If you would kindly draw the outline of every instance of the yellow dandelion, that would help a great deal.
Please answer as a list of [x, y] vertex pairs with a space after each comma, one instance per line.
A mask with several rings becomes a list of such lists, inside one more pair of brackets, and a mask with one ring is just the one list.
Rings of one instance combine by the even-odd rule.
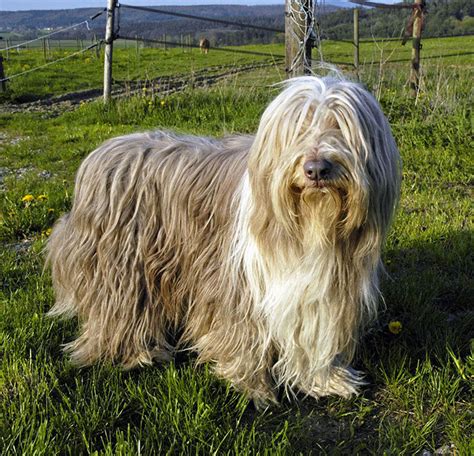
[[160, 105], [163, 106], [165, 105], [165, 101], [163, 100], [161, 100]]
[[52, 228], [49, 228], [47, 229], [42, 232], [46, 237], [50, 236], [51, 232], [52, 232]]
[[39, 201], [43, 201], [47, 199], [48, 198], [47, 195], [43, 194], [42, 194], [38, 196], [37, 195], [37, 200]]
[[34, 196], [31, 194], [28, 194], [24, 196], [23, 195], [22, 202], [30, 202], [34, 200]]
[[399, 334], [402, 330], [402, 323], [399, 321], [391, 321], [388, 325], [388, 327], [389, 331], [393, 334]]
[[50, 213], [54, 213], [55, 212], [54, 208], [48, 208], [48, 211], [46, 212]]

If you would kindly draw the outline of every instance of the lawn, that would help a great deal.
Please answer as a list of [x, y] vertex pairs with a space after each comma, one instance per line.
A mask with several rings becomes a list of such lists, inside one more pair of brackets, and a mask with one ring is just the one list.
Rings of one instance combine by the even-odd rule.
[[[60, 348], [76, 334], [77, 322], [51, 319], [44, 315], [54, 302], [49, 272], [43, 270], [43, 250], [54, 221], [71, 207], [74, 174], [83, 158], [105, 139], [133, 131], [162, 128], [203, 135], [221, 136], [233, 132], [255, 132], [262, 110], [279, 89], [267, 85], [282, 78], [281, 68], [263, 69], [230, 78], [207, 89], [191, 89], [167, 96], [147, 93], [117, 100], [106, 107], [99, 102], [86, 103], [54, 117], [47, 112], [0, 113], [0, 454], [269, 454], [419, 454], [439, 450], [458, 455], [473, 454], [472, 383], [474, 372], [473, 337], [474, 255], [472, 204], [473, 148], [473, 59], [465, 53], [473, 38], [449, 42], [427, 40], [423, 52], [458, 54], [447, 59], [429, 59], [424, 63], [423, 89], [416, 101], [407, 96], [407, 61], [380, 65], [371, 56], [381, 52], [364, 43], [360, 79], [377, 95], [391, 124], [404, 161], [402, 195], [398, 214], [382, 256], [388, 273], [381, 284], [385, 300], [379, 318], [363, 340], [353, 365], [366, 373], [367, 384], [360, 395], [349, 400], [328, 398], [318, 401], [302, 397], [258, 413], [250, 402], [214, 376], [209, 365], [194, 369], [192, 355], [180, 354], [173, 363], [129, 371], [108, 364], [79, 370], [70, 364]], [[180, 73], [209, 66], [242, 64], [254, 61], [255, 57], [211, 53], [207, 58], [197, 53], [127, 48], [121, 52], [115, 78], [141, 78]], [[11, 85], [11, 99], [100, 86], [101, 65], [92, 54], [90, 66], [78, 58], [79, 65], [44, 73], [45, 87], [41, 86], [37, 74]], [[30, 50], [10, 71], [41, 61], [42, 55]], [[395, 60], [406, 59], [403, 47], [390, 56]], [[387, 41], [384, 52], [396, 44]]]

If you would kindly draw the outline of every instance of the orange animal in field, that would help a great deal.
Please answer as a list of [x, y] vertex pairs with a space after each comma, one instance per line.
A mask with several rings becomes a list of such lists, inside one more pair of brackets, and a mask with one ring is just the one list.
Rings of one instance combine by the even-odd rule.
[[201, 38], [199, 44], [199, 45], [201, 52], [207, 54], [210, 48], [210, 43], [208, 39], [206, 38]]

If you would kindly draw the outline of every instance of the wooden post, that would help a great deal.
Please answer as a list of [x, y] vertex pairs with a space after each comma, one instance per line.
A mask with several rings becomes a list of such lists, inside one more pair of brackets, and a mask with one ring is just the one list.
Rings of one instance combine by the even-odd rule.
[[114, 21], [115, 11], [117, 0], [108, 0], [107, 9], [107, 17], [105, 37], [104, 76], [104, 90], [103, 97], [105, 103], [109, 102], [111, 97], [112, 75], [112, 60], [113, 52], [114, 30]]
[[43, 52], [44, 58], [45, 63], [47, 59], [46, 39], [43, 39], [42, 42]]
[[353, 29], [354, 39], [353, 43], [354, 45], [354, 66], [358, 79], [359, 77], [359, 10], [358, 8], [354, 8], [353, 13], [353, 19], [354, 31]]
[[100, 43], [99, 45], [96, 33], [94, 33], [93, 38], [93, 43], [96, 43], [95, 50], [95, 54], [97, 59], [101, 58], [100, 57]]
[[411, 63], [410, 82], [411, 94], [415, 97], [418, 95], [420, 78], [420, 56], [421, 44], [422, 22], [423, 10], [425, 6], [425, 0], [414, 0], [413, 21], [412, 44], [412, 56]]
[[286, 71], [289, 78], [305, 74], [311, 74], [311, 55], [313, 40], [309, 38], [314, 32], [310, 30], [313, 18], [313, 0], [286, 0], [285, 13], [285, 23]]
[[4, 56], [0, 55], [0, 92], [5, 92], [6, 90], [6, 81], [2, 80], [5, 78], [3, 67], [3, 57]]

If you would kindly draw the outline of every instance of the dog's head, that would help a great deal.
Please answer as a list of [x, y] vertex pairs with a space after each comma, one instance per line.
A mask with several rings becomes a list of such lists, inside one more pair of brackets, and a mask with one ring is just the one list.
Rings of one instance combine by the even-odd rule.
[[271, 219], [279, 225], [281, 230], [290, 236], [308, 237], [308, 232], [314, 229], [331, 231], [336, 237], [346, 238], [370, 226], [376, 226], [380, 244], [390, 223], [398, 198], [400, 183], [400, 161], [399, 154], [388, 123], [377, 101], [358, 84], [337, 78], [300, 77], [289, 81], [286, 88], [273, 100], [264, 113], [249, 158], [249, 175], [255, 213], [254, 232], [263, 231]]

